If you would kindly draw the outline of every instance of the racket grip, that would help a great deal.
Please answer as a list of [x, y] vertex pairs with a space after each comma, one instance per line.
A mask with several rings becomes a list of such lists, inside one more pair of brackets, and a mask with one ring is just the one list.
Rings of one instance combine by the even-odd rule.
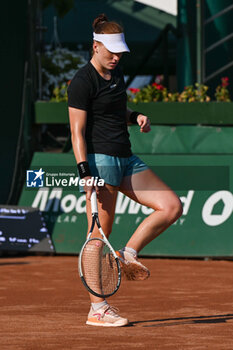
[[91, 206], [92, 214], [97, 213], [98, 213], [97, 200], [96, 190], [95, 192], [94, 188], [91, 195]]

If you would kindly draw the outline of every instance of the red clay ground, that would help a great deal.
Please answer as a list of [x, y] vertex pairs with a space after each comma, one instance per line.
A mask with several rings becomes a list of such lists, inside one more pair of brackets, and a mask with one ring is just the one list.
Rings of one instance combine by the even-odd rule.
[[167, 259], [145, 259], [144, 263], [151, 269], [151, 276], [146, 282], [132, 282], [124, 281], [117, 294], [109, 300], [120, 309], [121, 315], [129, 318], [131, 326], [122, 328], [108, 328], [85, 326], [86, 317], [89, 309], [89, 304], [85, 290], [78, 276], [76, 257], [46, 257], [31, 256], [20, 258], [0, 258], [0, 350], [79, 349], [115, 349], [184, 350], [188, 349], [203, 350], [233, 350], [233, 261], [169, 260]]

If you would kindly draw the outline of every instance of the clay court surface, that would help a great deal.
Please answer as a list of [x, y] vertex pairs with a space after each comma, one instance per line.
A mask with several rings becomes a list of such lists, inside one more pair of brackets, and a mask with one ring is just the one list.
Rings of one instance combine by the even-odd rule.
[[130, 326], [121, 328], [109, 328], [86, 326], [85, 322], [89, 307], [88, 299], [77, 273], [77, 257], [71, 256], [28, 256], [15, 258], [0, 258], [0, 349], [24, 350], [51, 349], [127, 349], [182, 350], [191, 349], [200, 350], [204, 349], [217, 350], [233, 349], [233, 261], [174, 260], [164, 259], [142, 259], [151, 271], [151, 276], [146, 282], [132, 282], [124, 281], [116, 295], [109, 300], [115, 306], [119, 308], [122, 316], [128, 317], [131, 322]]

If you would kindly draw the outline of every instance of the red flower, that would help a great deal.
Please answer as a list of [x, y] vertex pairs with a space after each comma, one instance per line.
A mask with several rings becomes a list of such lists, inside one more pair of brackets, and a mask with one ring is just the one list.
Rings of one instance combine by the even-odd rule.
[[70, 79], [67, 83], [68, 87], [70, 85], [71, 81]]
[[156, 87], [158, 90], [163, 90], [164, 88], [164, 86], [156, 83], [152, 83], [152, 86]]
[[164, 88], [164, 86], [162, 85], [158, 85], [157, 89], [158, 87], [158, 90], [163, 90]]
[[221, 79], [222, 83], [222, 87], [227, 87], [229, 84], [229, 78], [227, 77], [222, 77]]
[[129, 90], [134, 94], [135, 94], [141, 90], [138, 88], [130, 88], [127, 90]]

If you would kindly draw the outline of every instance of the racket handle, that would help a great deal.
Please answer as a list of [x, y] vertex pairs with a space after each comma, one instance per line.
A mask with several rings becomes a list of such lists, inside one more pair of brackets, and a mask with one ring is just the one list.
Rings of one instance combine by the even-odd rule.
[[97, 214], [98, 212], [97, 202], [97, 198], [96, 191], [93, 189], [91, 196], [91, 206], [92, 214]]

